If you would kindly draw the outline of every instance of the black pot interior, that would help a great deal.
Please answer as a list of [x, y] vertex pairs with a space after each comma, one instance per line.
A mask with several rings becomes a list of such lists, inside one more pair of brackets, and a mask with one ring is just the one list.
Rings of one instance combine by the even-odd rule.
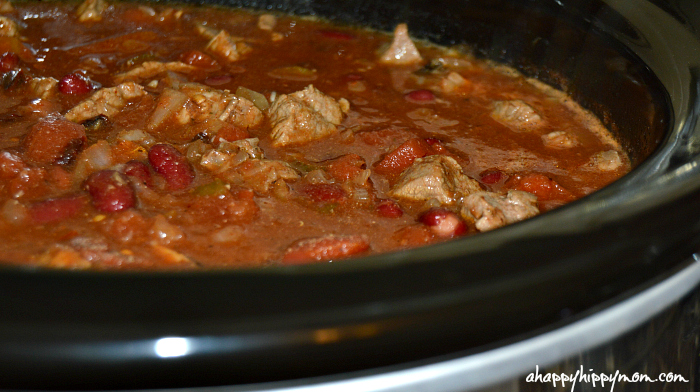
[[[201, 3], [318, 15], [335, 21], [389, 30], [398, 22], [407, 22], [413, 34], [441, 44], [469, 44], [478, 56], [510, 64], [522, 72], [563, 89], [602, 119], [627, 149], [637, 169], [618, 184], [553, 213], [494, 232], [418, 250], [374, 256], [341, 264], [245, 271], [174, 274], [98, 274], [55, 271], [0, 270], [0, 386], [11, 388], [88, 389], [179, 387], [274, 382], [390, 367], [394, 368], [475, 352], [572, 320], [614, 298], [630, 295], [680, 268], [698, 245], [700, 200], [697, 176], [691, 169], [679, 174], [671, 170], [692, 161], [687, 144], [669, 143], [695, 128], [682, 128], [678, 119], [694, 116], [684, 111], [688, 103], [671, 101], [676, 94], [663, 80], [682, 78], [681, 88], [690, 89], [690, 72], [650, 68], [655, 56], [669, 55], [647, 39], [648, 32], [604, 2], [596, 0], [551, 1], [461, 0], [422, 1], [362, 0], [310, 0], [216, 1]], [[191, 347], [185, 356], [163, 357], [153, 348], [165, 337], [181, 337]], [[672, 166], [656, 164], [664, 157], [677, 155], [681, 149], [686, 155]], [[659, 186], [665, 187], [663, 196], [655, 193]]]

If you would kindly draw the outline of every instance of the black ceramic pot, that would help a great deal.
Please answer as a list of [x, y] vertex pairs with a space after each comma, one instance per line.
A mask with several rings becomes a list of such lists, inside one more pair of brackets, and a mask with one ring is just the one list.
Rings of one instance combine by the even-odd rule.
[[700, 100], [700, 45], [697, 34], [696, 4], [643, 0], [405, 0], [268, 0], [262, 1], [214, 0], [225, 4], [324, 16], [345, 23], [356, 23], [389, 30], [398, 22], [407, 22], [413, 34], [444, 44], [465, 43], [474, 47], [477, 55], [511, 64], [525, 73], [566, 90], [611, 126], [637, 166], [631, 173], [605, 189], [555, 211], [502, 229], [430, 247], [330, 264], [224, 272], [130, 274], [9, 270], [0, 270], [0, 387], [23, 389], [93, 389], [160, 388], [249, 385], [240, 389], [302, 385], [379, 374], [472, 356], [575, 324], [670, 278], [686, 273], [678, 298], [700, 281], [692, 255], [700, 243]]

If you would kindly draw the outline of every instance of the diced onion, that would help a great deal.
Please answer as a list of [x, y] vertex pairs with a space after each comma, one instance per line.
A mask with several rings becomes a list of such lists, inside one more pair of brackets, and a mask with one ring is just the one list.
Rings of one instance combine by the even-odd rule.
[[246, 88], [241, 86], [240, 85], [236, 91], [235, 95], [249, 100], [254, 103], [254, 105], [260, 110], [266, 110], [270, 106], [267, 100], [264, 95], [252, 90]]
[[368, 190], [364, 188], [358, 188], [353, 191], [352, 195], [353, 199], [358, 200], [356, 201], [363, 202], [368, 201], [370, 200], [370, 196]]
[[162, 243], [167, 244], [181, 239], [185, 236], [180, 228], [168, 222], [168, 220], [163, 215], [157, 215], [154, 222], [149, 232], [155, 237]]
[[156, 143], [155, 138], [149, 134], [141, 130], [135, 129], [136, 130], [121, 131], [117, 136], [117, 140], [124, 141], [129, 141], [140, 144], [145, 147], [148, 147]]
[[289, 66], [275, 69], [269, 72], [268, 71], [268, 76], [279, 79], [282, 79], [294, 81], [313, 81], [317, 79], [317, 71], [299, 66]]
[[175, 111], [183, 107], [188, 100], [187, 95], [171, 89], [167, 89], [161, 94], [155, 109], [147, 125], [149, 129], [157, 129], [169, 117], [173, 115]]
[[313, 170], [306, 175], [305, 178], [306, 181], [312, 184], [315, 184], [330, 183], [330, 180], [327, 175], [325, 171], [320, 169], [315, 169], [317, 170]]
[[201, 140], [196, 140], [188, 145], [186, 153], [186, 157], [190, 163], [196, 163], [201, 161], [202, 157], [211, 147], [205, 143]]
[[110, 168], [113, 164], [112, 150], [109, 144], [105, 140], [100, 140], [83, 151], [79, 154], [73, 174], [75, 181], [82, 181], [91, 173]]
[[27, 218], [27, 210], [25, 206], [21, 203], [16, 200], [11, 199], [6, 201], [2, 207], [1, 213], [3, 217], [7, 222], [12, 224], [19, 225], [23, 223]]
[[212, 241], [219, 243], [229, 243], [238, 241], [242, 238], [244, 231], [240, 226], [231, 225], [223, 228], [212, 233], [211, 236]]

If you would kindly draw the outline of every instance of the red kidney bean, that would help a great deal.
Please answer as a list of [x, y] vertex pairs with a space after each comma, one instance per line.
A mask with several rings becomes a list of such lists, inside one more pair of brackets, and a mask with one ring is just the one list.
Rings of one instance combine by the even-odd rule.
[[0, 57], [0, 73], [8, 72], [15, 69], [19, 67], [19, 63], [20, 59], [14, 52], [4, 52]]
[[64, 76], [59, 82], [58, 87], [59, 91], [64, 94], [71, 95], [76, 95], [83, 94], [87, 93], [91, 91], [93, 86], [84, 76], [78, 73], [73, 73]]
[[420, 89], [422, 90], [417, 90], [409, 92], [405, 95], [405, 99], [411, 102], [418, 103], [429, 103], [435, 101], [435, 96], [430, 90]]
[[148, 166], [144, 162], [133, 160], [126, 163], [123, 170], [124, 174], [135, 179], [136, 180], [149, 187], [151, 187], [152, 183], [151, 173]]
[[167, 144], [157, 144], [150, 149], [148, 156], [149, 162], [158, 174], [162, 175], [166, 181], [170, 189], [175, 190], [180, 190], [186, 188], [194, 181], [195, 174], [192, 168], [188, 162], [185, 156], [172, 146]]
[[432, 232], [439, 237], [450, 238], [464, 234], [466, 231], [466, 223], [455, 213], [443, 208], [433, 208], [423, 214], [419, 217], [419, 221], [429, 227]]
[[361, 74], [353, 73], [349, 73], [344, 76], [346, 81], [359, 81], [364, 79], [364, 78]]
[[231, 75], [225, 74], [227, 75], [222, 75], [209, 77], [205, 79], [205, 83], [208, 85], [215, 86], [223, 85], [228, 83], [232, 81], [232, 79], [233, 79]]
[[86, 196], [74, 196], [60, 199], [52, 199], [40, 202], [33, 205], [29, 208], [29, 215], [32, 222], [39, 224], [62, 221], [76, 215], [86, 204]]
[[385, 200], [380, 202], [377, 206], [377, 212], [380, 216], [388, 218], [398, 218], [402, 216], [403, 212], [400, 207], [395, 201], [391, 200]]
[[480, 174], [481, 182], [485, 184], [495, 184], [504, 180], [507, 176], [505, 173], [499, 170], [486, 170]]
[[134, 207], [136, 200], [134, 192], [126, 178], [118, 172], [113, 170], [102, 170], [89, 176], [85, 183], [85, 188], [91, 194], [93, 206], [99, 211], [104, 212], [115, 212]]

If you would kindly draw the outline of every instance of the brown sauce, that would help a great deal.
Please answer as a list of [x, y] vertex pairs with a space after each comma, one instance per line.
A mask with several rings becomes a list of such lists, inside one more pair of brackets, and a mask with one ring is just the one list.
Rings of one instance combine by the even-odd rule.
[[92, 1], [83, 4], [5, 3], [0, 38], [0, 70], [3, 74], [0, 104], [0, 260], [9, 265], [86, 269], [176, 269], [242, 267], [329, 261], [420, 246], [492, 229], [524, 219], [584, 196], [612, 182], [630, 170], [628, 158], [599, 122], [560, 92], [501, 67], [483, 62], [457, 50], [416, 42], [417, 50], [395, 36], [334, 25], [313, 19], [206, 8], [173, 8]]

